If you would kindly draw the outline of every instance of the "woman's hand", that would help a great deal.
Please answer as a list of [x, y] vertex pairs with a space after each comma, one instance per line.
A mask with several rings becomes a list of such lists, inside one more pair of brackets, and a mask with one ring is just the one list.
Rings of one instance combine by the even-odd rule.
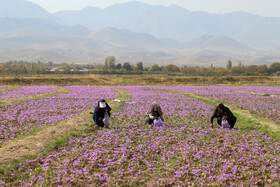
[[150, 113], [149, 116], [149, 118], [152, 119], [154, 119], [154, 115], [153, 117]]

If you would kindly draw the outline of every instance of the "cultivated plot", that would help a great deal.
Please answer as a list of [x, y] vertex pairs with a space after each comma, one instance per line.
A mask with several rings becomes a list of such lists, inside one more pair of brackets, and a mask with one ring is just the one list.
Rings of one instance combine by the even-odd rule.
[[[242, 185], [247, 186], [279, 186], [280, 170], [280, 144], [278, 140], [258, 131], [249, 131], [245, 133], [241, 131], [209, 127], [209, 117], [214, 107], [199, 100], [191, 98], [183, 94], [155, 90], [148, 87], [113, 87], [129, 92], [132, 98], [121, 108], [113, 114], [113, 126], [109, 129], [82, 132], [74, 137], [70, 138], [66, 144], [47, 154], [20, 163], [17, 167], [3, 173], [1, 184], [5, 186], [14, 185], [30, 186], [32, 185], [57, 186], [61, 185], [66, 186], [76, 185], [87, 186], [110, 186], [121, 185], [125, 186], [134, 185], [156, 186], [161, 185], [184, 186], [188, 185], [199, 186], [207, 185], [236, 186]], [[154, 100], [160, 104], [164, 113], [165, 125], [161, 127], [149, 127], [145, 124], [144, 115]], [[107, 89], [102, 93], [110, 95], [111, 90]]]
[[[36, 131], [44, 129], [47, 126], [52, 126], [57, 124], [69, 118], [72, 118], [78, 115], [84, 111], [94, 108], [96, 104], [98, 99], [102, 98], [109, 99], [117, 97], [118, 93], [113, 90], [105, 88], [99, 87], [74, 86], [69, 87], [70, 92], [56, 96], [47, 98], [39, 99], [30, 99], [25, 101], [10, 105], [4, 105], [0, 110], [0, 144], [6, 144], [10, 142], [20, 136], [25, 136], [31, 134]], [[33, 87], [35, 91], [38, 87]]]

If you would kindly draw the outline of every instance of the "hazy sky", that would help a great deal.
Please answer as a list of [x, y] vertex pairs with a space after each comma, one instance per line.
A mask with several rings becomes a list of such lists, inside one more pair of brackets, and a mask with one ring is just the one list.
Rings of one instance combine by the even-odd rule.
[[[255, 14], [268, 17], [272, 16], [275, 17], [280, 17], [280, 0], [137, 0], [148, 4], [159, 5], [170, 5], [175, 4], [179, 6], [183, 7], [189, 10], [201, 10], [213, 13], [226, 13], [238, 11], [244, 11]], [[104, 8], [114, 4], [128, 2], [131, 0], [28, 0], [37, 4], [38, 4], [45, 9], [50, 12], [57, 12], [63, 10], [79, 10], [85, 7], [90, 6]]]

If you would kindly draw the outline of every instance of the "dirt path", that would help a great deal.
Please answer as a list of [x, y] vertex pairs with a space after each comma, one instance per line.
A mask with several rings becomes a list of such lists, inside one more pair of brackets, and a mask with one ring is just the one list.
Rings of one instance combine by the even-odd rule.
[[14, 104], [20, 102], [22, 102], [29, 99], [40, 99], [48, 97], [56, 96], [60, 94], [66, 93], [70, 91], [71, 90], [65, 87], [58, 87], [58, 90], [51, 92], [44, 93], [31, 96], [25, 97], [12, 98], [2, 99], [2, 103], [3, 102], [8, 105]]
[[[85, 129], [89, 125], [93, 124], [92, 118], [88, 113], [93, 110], [83, 111], [85, 112], [76, 117], [65, 121], [58, 125], [49, 127], [40, 132], [33, 136], [27, 137], [23, 139], [13, 142], [2, 148], [0, 148], [0, 164], [5, 164], [13, 162], [13, 161], [22, 159], [29, 155], [35, 155], [37, 154], [49, 145], [52, 140], [62, 137], [69, 133], [73, 131], [79, 131]], [[118, 102], [114, 100], [112, 100], [107, 103], [111, 106], [113, 112], [121, 107], [122, 103]], [[117, 99], [122, 100], [127, 100], [130, 95], [126, 92], [121, 90], [117, 90], [120, 94]]]

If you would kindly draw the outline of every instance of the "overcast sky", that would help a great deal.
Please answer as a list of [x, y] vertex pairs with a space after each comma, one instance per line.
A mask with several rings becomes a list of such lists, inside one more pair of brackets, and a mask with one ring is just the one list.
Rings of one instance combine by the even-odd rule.
[[[189, 10], [200, 10], [212, 13], [226, 13], [238, 11], [244, 11], [255, 14], [267, 17], [280, 17], [280, 0], [137, 0], [139, 1], [154, 5], [170, 5], [175, 4], [179, 6], [183, 7]], [[98, 7], [103, 8], [116, 4], [121, 3], [128, 2], [131, 0], [28, 0], [37, 4], [38, 4], [45, 9], [50, 12], [57, 12], [63, 10], [79, 10], [85, 7], [90, 6]]]

